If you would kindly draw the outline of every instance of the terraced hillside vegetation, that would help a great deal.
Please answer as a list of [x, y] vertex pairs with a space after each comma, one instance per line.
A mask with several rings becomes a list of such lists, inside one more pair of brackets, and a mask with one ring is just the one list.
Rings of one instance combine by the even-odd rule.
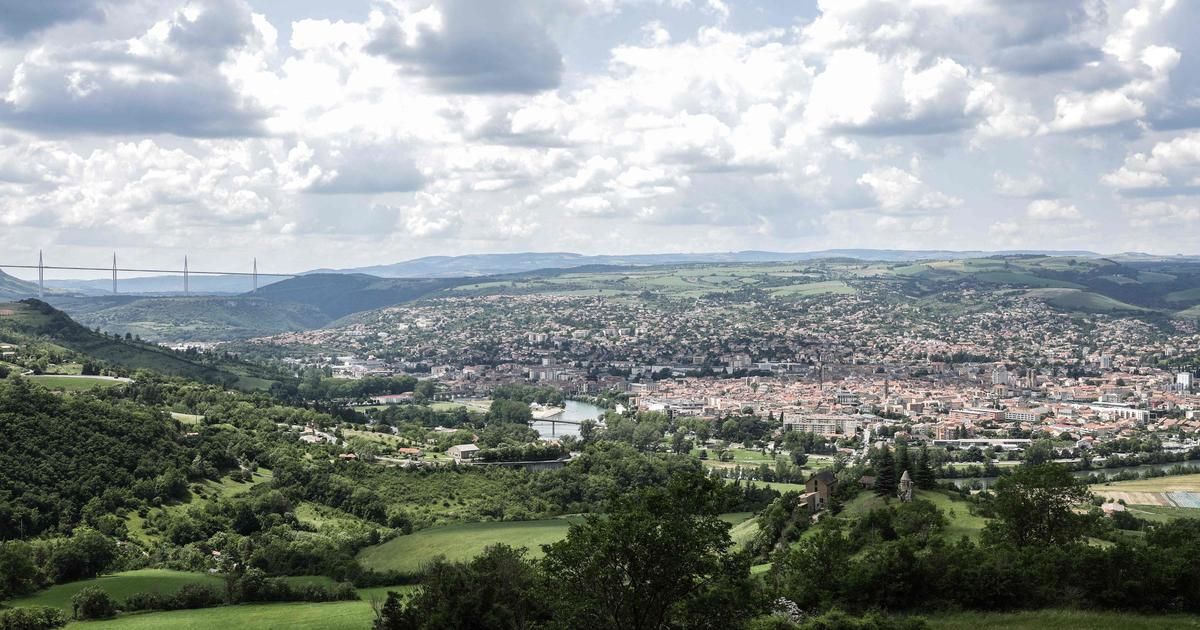
[[149, 340], [161, 342], [177, 342], [197, 340], [222, 341], [317, 328], [330, 322], [331, 318], [313, 306], [272, 300], [255, 296], [143, 297], [118, 296], [90, 298], [60, 298], [51, 301], [55, 306], [70, 314], [84, 326], [122, 335], [127, 333]]
[[216, 355], [205, 356], [178, 352], [152, 344], [97, 332], [80, 325], [64, 313], [41, 301], [30, 299], [14, 303], [0, 303], [0, 341], [21, 346], [29, 352], [67, 359], [74, 355], [129, 375], [139, 370], [149, 370], [161, 375], [180, 377], [245, 389], [268, 389], [279, 376], [268, 369]]

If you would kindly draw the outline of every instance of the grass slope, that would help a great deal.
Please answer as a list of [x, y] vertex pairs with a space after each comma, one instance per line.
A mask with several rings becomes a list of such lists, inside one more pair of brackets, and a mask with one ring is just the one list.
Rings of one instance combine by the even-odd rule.
[[217, 588], [224, 588], [223, 578], [204, 574], [160, 569], [142, 569], [104, 576], [93, 579], [57, 585], [23, 598], [6, 602], [13, 607], [44, 606], [59, 608], [67, 611], [71, 611], [71, 598], [85, 587], [94, 586], [102, 589], [110, 594], [114, 599], [121, 601], [134, 593], [143, 592], [156, 592], [164, 594], [173, 594], [186, 584], [204, 584]]
[[478, 523], [449, 525], [422, 530], [409, 535], [398, 537], [380, 545], [366, 548], [357, 557], [367, 569], [380, 570], [416, 571], [439, 555], [456, 562], [472, 559], [490, 545], [499, 543], [528, 548], [530, 557], [541, 557], [541, 545], [553, 543], [565, 537], [571, 521], [567, 519], [550, 519], [534, 521]]
[[330, 319], [336, 319], [358, 312], [390, 306], [418, 299], [436, 291], [457, 286], [469, 282], [464, 279], [387, 279], [361, 274], [312, 274], [290, 279], [261, 288], [257, 295], [273, 303], [284, 303], [304, 305], [317, 309]]

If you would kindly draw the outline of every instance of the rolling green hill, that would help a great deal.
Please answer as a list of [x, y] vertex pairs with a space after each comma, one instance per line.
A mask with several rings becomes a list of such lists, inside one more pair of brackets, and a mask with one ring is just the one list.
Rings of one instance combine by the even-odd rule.
[[251, 364], [223, 359], [207, 364], [196, 358], [151, 344], [127, 341], [97, 333], [77, 323], [64, 313], [39, 300], [30, 299], [15, 303], [0, 303], [0, 340], [17, 343], [37, 342], [50, 344], [131, 371], [145, 369], [169, 376], [178, 376], [210, 383], [219, 383], [244, 389], [266, 389], [273, 383], [272, 374]]
[[275, 301], [252, 296], [218, 297], [213, 296], [136, 298], [118, 297], [83, 298], [56, 300], [55, 304], [85, 326], [123, 335], [129, 333], [153, 341], [188, 341], [192, 340], [219, 341], [241, 339], [316, 328], [329, 322], [330, 318], [313, 306]]
[[35, 284], [21, 280], [5, 273], [0, 269], [0, 300], [8, 300], [21, 299], [38, 295], [38, 288]]
[[319, 311], [332, 320], [358, 312], [390, 306], [414, 300], [438, 291], [474, 281], [462, 278], [442, 279], [400, 279], [382, 278], [361, 274], [311, 274], [283, 281], [261, 288], [257, 295], [275, 304], [305, 305]]

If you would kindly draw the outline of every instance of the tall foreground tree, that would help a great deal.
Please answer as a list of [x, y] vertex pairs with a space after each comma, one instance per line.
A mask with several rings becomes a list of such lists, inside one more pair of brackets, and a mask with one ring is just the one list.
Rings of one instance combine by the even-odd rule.
[[926, 447], [922, 447], [919, 452], [914, 466], [915, 470], [912, 476], [918, 488], [924, 490], [930, 490], [936, 488], [936, 478], [930, 462], [930, 458]]
[[895, 460], [886, 443], [876, 454], [873, 463], [876, 474], [875, 485], [875, 493], [880, 496], [895, 496], [897, 488], [897, 477], [895, 467]]
[[547, 546], [543, 563], [547, 580], [557, 590], [556, 621], [564, 627], [621, 630], [648, 630], [668, 627], [713, 628], [735, 627], [753, 605], [754, 591], [749, 578], [747, 559], [730, 553], [729, 526], [718, 518], [717, 490], [714, 481], [698, 474], [676, 476], [667, 488], [651, 487], [614, 499], [607, 516], [590, 515], [584, 523], [572, 526], [566, 540]]
[[1091, 493], [1087, 486], [1064, 467], [1054, 464], [1043, 464], [1034, 466], [1021, 466], [1014, 473], [999, 480], [996, 485], [993, 507], [998, 519], [988, 524], [986, 532], [991, 540], [1019, 545], [1042, 544], [1063, 544], [1078, 540], [1085, 534], [1093, 519], [1084, 510]]
[[538, 627], [552, 619], [542, 588], [542, 577], [536, 565], [525, 557], [525, 551], [499, 544], [489, 547], [470, 563], [451, 563], [439, 558], [426, 568], [422, 588], [406, 598], [390, 592], [387, 600], [379, 610], [374, 626], [375, 630], [453, 629], [516, 630]]

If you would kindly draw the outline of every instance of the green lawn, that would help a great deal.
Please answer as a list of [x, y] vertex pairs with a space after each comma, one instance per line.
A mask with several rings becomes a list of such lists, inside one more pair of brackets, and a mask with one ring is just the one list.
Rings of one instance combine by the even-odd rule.
[[57, 585], [29, 596], [8, 602], [12, 607], [39, 606], [49, 606], [71, 611], [71, 598], [82, 589], [89, 586], [96, 586], [103, 589], [120, 602], [133, 593], [154, 591], [165, 594], [174, 593], [187, 584], [207, 584], [220, 589], [224, 588], [223, 578], [204, 574], [158, 569], [143, 569], [108, 575], [93, 579]]
[[1200, 628], [1200, 617], [1185, 615], [1169, 615], [1165, 616], [1083, 611], [1050, 610], [1012, 613], [960, 613], [925, 616], [931, 630], [969, 629], [974, 630], [1153, 630], [1167, 629]]
[[549, 520], [456, 524], [421, 530], [409, 535], [401, 536], [379, 545], [366, 548], [357, 556], [365, 568], [376, 570], [416, 571], [439, 555], [453, 561], [464, 561], [473, 558], [490, 545], [499, 543], [528, 548], [530, 557], [541, 556], [541, 545], [553, 543], [565, 537], [571, 521], [567, 519], [547, 519]]
[[827, 281], [787, 286], [768, 289], [772, 296], [778, 298], [802, 297], [826, 294], [841, 295], [856, 294], [857, 290], [840, 280]]

